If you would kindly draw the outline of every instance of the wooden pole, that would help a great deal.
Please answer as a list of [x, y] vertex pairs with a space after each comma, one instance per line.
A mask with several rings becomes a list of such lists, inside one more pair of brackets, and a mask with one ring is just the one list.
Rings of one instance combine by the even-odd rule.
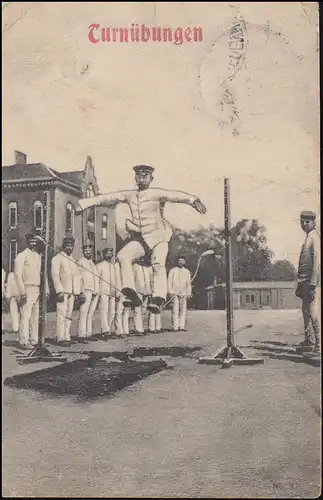
[[234, 336], [233, 313], [233, 290], [232, 253], [231, 230], [230, 194], [230, 188], [229, 179], [225, 178], [224, 181], [224, 201], [225, 231], [226, 245], [225, 249], [226, 269], [226, 311], [227, 333], [227, 346], [230, 347], [234, 345]]
[[46, 321], [47, 309], [47, 279], [48, 257], [48, 247], [47, 243], [49, 243], [50, 216], [50, 192], [46, 190], [45, 195], [45, 206], [44, 204], [46, 210], [44, 239], [45, 243], [44, 248], [42, 253], [41, 268], [40, 298], [39, 299], [39, 323], [38, 325], [39, 331], [38, 343], [40, 347], [44, 344], [45, 336]]

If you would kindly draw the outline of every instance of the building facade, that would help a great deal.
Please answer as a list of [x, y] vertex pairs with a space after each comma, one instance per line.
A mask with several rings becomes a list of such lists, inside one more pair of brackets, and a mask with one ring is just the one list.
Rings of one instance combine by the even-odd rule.
[[[84, 169], [79, 171], [58, 172], [41, 163], [27, 163], [27, 156], [23, 153], [15, 151], [15, 164], [2, 167], [2, 266], [7, 273], [13, 270], [14, 261], [17, 253], [25, 248], [25, 233], [32, 232], [45, 236], [46, 217], [49, 210], [49, 263], [55, 252], [59, 251], [65, 235], [72, 235], [75, 239], [75, 248], [74, 255], [77, 259], [81, 257], [83, 241], [88, 238], [93, 242], [95, 251], [95, 260], [100, 261], [102, 249], [109, 244], [116, 248], [116, 222], [114, 209], [103, 207], [97, 207], [85, 211], [80, 215], [75, 215], [75, 203], [82, 198], [99, 194], [99, 189], [91, 157], [88, 156]], [[45, 206], [48, 199], [49, 207]]]
[[[292, 281], [285, 282], [283, 281], [278, 281], [274, 282], [233, 282], [233, 309], [299, 309], [301, 306], [301, 302], [295, 295], [296, 284]], [[225, 309], [225, 284], [218, 284], [206, 287], [208, 309]]]

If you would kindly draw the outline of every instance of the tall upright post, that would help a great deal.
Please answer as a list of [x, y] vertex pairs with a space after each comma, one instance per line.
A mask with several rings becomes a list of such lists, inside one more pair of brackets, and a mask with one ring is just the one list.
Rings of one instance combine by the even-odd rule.
[[38, 325], [39, 331], [38, 343], [41, 347], [44, 343], [45, 335], [45, 331], [47, 308], [47, 288], [48, 284], [47, 279], [48, 257], [48, 247], [50, 232], [50, 215], [51, 217], [50, 208], [50, 192], [46, 190], [45, 195], [45, 215], [46, 213], [45, 222], [45, 226], [44, 239], [45, 243], [44, 248], [42, 253], [41, 266], [41, 279], [40, 288], [39, 311], [39, 321]]
[[227, 368], [234, 364], [242, 364], [246, 365], [257, 364], [263, 364], [264, 360], [261, 358], [249, 358], [243, 353], [239, 347], [235, 346], [234, 339], [233, 310], [233, 275], [232, 252], [231, 216], [230, 209], [230, 188], [229, 179], [225, 177], [224, 182], [224, 229], [226, 246], [225, 247], [226, 293], [226, 320], [227, 328], [226, 343], [227, 345], [222, 348], [212, 357], [204, 357], [199, 359], [199, 363], [204, 364], [221, 364], [223, 368]]
[[231, 229], [230, 190], [230, 186], [229, 179], [225, 177], [224, 182], [224, 200], [225, 232], [226, 248], [225, 246], [226, 282], [226, 312], [227, 334], [227, 345], [230, 347], [234, 345], [234, 336], [233, 313], [233, 289], [232, 285], [233, 281], [232, 260], [232, 252]]

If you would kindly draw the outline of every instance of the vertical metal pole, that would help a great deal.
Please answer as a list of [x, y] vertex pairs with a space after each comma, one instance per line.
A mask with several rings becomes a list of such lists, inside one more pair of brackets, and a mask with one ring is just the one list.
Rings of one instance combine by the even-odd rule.
[[227, 346], [230, 347], [234, 345], [234, 337], [233, 314], [233, 293], [232, 284], [233, 280], [232, 265], [232, 253], [231, 230], [230, 196], [230, 190], [229, 179], [225, 178], [224, 181], [224, 204], [225, 226], [225, 231], [226, 245], [225, 249], [226, 269], [226, 305], [227, 327]]
[[47, 308], [47, 280], [48, 254], [48, 248], [47, 244], [49, 241], [50, 213], [50, 192], [46, 190], [45, 195], [45, 208], [46, 206], [45, 231], [44, 238], [45, 242], [45, 246], [42, 254], [41, 267], [40, 299], [39, 300], [39, 339], [38, 343], [41, 347], [44, 343], [45, 337], [46, 320]]

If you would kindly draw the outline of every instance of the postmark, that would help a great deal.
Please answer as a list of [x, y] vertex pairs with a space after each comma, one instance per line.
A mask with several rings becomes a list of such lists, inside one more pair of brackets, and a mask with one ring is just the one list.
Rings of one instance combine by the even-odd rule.
[[[286, 119], [294, 119], [295, 104], [291, 96], [296, 94], [300, 97], [306, 92], [304, 80], [297, 76], [301, 69], [301, 59], [284, 34], [269, 23], [262, 25], [249, 24], [241, 15], [236, 15], [224, 25], [219, 28], [201, 60], [198, 73], [199, 110], [215, 121], [221, 129], [228, 130], [235, 136], [245, 132], [252, 127], [255, 117], [265, 116], [274, 113], [279, 120], [283, 114]], [[286, 105], [282, 106], [283, 101]]]
[[[199, 88], [202, 101], [203, 110], [213, 117], [217, 117], [220, 127], [228, 125], [232, 128], [232, 134], [236, 136], [239, 132], [239, 121], [240, 111], [236, 99], [232, 83], [242, 69], [246, 58], [246, 54], [248, 43], [248, 38], [247, 25], [244, 19], [240, 15], [236, 15], [228, 24], [220, 29], [218, 34], [209, 48], [200, 68], [199, 75]], [[217, 92], [217, 96], [215, 101], [211, 90], [217, 80], [219, 83], [219, 88]], [[213, 59], [216, 53], [216, 60]]]

